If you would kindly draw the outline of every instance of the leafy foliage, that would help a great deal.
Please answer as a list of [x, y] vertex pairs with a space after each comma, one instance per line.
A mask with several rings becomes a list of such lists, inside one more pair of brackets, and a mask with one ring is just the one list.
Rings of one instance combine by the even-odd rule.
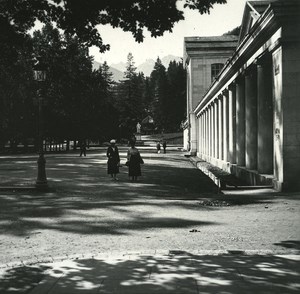
[[4, 30], [2, 34], [0, 34], [0, 76], [0, 149], [9, 138], [12, 146], [15, 147], [18, 141], [22, 139], [25, 143], [27, 137], [34, 137], [36, 121], [33, 100], [34, 92], [32, 80], [32, 71], [31, 64], [29, 61], [31, 57], [31, 44], [29, 38], [22, 39], [12, 31]]
[[240, 32], [241, 26], [239, 26], [223, 34], [224, 35], [232, 35], [239, 36]]
[[[88, 2], [79, 0], [0, 0], [0, 7], [0, 147], [8, 140], [14, 145], [21, 141], [26, 145], [27, 138], [35, 138], [37, 129], [37, 86], [32, 77], [32, 55], [40, 55], [48, 65], [46, 81], [42, 91], [45, 111], [45, 135], [52, 140], [94, 138], [103, 139], [122, 134], [121, 127], [125, 134], [134, 131], [136, 123], [149, 114], [153, 117], [158, 131], [171, 131], [179, 129], [179, 122], [184, 118], [185, 84], [185, 73], [182, 63], [172, 62], [167, 70], [158, 58], [150, 78], [146, 78], [140, 73], [136, 73], [133, 56], [129, 54], [125, 79], [119, 84], [113, 84], [108, 66], [105, 62], [98, 70], [92, 71], [92, 59], [88, 54], [88, 47], [95, 44], [102, 53], [109, 49], [109, 45], [104, 43], [96, 26], [109, 24], [132, 33], [137, 42], [143, 42], [145, 29], [151, 32], [152, 37], [160, 36], [166, 31], [172, 31], [174, 24], [184, 18], [183, 14], [175, 0], [89, 0]], [[182, 0], [185, 7], [207, 14], [215, 3], [226, 3], [226, 0]], [[28, 36], [28, 30], [34, 27], [37, 20], [45, 24], [42, 30], [34, 33], [33, 37]]]
[[186, 89], [186, 73], [182, 62], [178, 63], [175, 61], [171, 61], [167, 70], [158, 58], [150, 77], [150, 91], [153, 98], [150, 109], [158, 131], [179, 131], [180, 123], [183, 120], [185, 111]]
[[[88, 0], [88, 6], [86, 1], [78, 0], [54, 0], [50, 1], [46, 0], [2, 0], [0, 3], [0, 23], [5, 25], [7, 29], [23, 34], [34, 26], [35, 21], [38, 20], [44, 23], [55, 22], [59, 28], [72, 36], [77, 36], [81, 42], [88, 46], [95, 45], [103, 52], [109, 49], [109, 45], [104, 43], [96, 27], [99, 24], [104, 25], [109, 24], [115, 27], [121, 28], [125, 31], [131, 32], [137, 42], [142, 42], [144, 38], [144, 29], [150, 31], [153, 37], [161, 36], [166, 30], [171, 32], [175, 23], [184, 19], [183, 12], [177, 8], [177, 1], [171, 0]], [[194, 10], [198, 10], [201, 14], [205, 13], [209, 13], [214, 4], [218, 3], [223, 4], [227, 0], [184, 0], [184, 7]]]

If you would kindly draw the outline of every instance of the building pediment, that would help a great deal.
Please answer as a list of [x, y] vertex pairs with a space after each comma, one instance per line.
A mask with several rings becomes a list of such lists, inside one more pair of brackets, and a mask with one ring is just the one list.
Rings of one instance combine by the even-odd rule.
[[247, 36], [251, 29], [258, 19], [266, 10], [269, 5], [273, 2], [279, 1], [281, 0], [257, 0], [255, 1], [247, 1], [245, 7], [242, 21], [240, 34], [239, 39], [239, 44], [243, 40], [245, 36]]

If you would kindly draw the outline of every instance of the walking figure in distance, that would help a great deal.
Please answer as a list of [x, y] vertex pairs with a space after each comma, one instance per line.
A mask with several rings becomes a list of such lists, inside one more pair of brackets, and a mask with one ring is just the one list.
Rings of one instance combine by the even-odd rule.
[[80, 149], [80, 158], [82, 155], [86, 156], [86, 143], [84, 139], [82, 142], [81, 140]]
[[110, 174], [112, 179], [114, 180], [118, 180], [117, 175], [119, 173], [119, 169], [120, 161], [119, 153], [118, 149], [116, 145], [116, 142], [113, 138], [110, 142], [110, 145], [107, 150], [107, 155], [108, 159], [107, 164], [107, 173]]
[[162, 143], [163, 147], [163, 152], [166, 153], [166, 149], [167, 145], [166, 141], [163, 141], [163, 145]]
[[132, 181], [136, 181], [138, 176], [141, 176], [141, 164], [145, 163], [144, 162], [141, 156], [139, 150], [135, 147], [135, 143], [136, 142], [132, 141], [130, 143], [130, 148], [128, 149], [127, 156], [127, 161], [126, 165], [128, 166], [128, 174]]
[[161, 147], [160, 142], [158, 141], [156, 146], [157, 150], [157, 153], [160, 153]]

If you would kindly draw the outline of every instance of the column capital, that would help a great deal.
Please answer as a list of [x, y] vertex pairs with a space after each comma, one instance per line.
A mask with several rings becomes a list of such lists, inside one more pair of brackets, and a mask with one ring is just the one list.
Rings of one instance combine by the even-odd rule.
[[272, 57], [270, 52], [269, 51], [265, 51], [257, 57], [254, 62], [257, 66], [261, 66], [271, 64], [272, 60]]
[[256, 63], [252, 63], [250, 66], [245, 69], [245, 75], [246, 77], [249, 76], [253, 75], [255, 72], [257, 68], [257, 64]]
[[227, 96], [229, 91], [227, 87], [226, 89], [222, 90], [222, 94], [225, 96]]
[[236, 86], [236, 81], [234, 81], [228, 86], [228, 90], [231, 91], [235, 90]]
[[244, 82], [245, 76], [245, 70], [244, 70], [242, 71], [241, 71], [237, 77], [235, 79], [234, 83], [237, 84], [241, 84], [239, 83]]

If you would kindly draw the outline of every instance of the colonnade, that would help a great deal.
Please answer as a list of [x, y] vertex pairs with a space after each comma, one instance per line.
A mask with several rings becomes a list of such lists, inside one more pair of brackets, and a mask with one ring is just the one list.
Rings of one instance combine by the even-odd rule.
[[223, 167], [225, 163], [230, 163], [251, 170], [256, 171], [261, 174], [273, 174], [273, 116], [272, 81], [272, 64], [271, 57], [266, 54], [236, 76], [234, 80], [220, 91], [197, 113], [198, 125], [198, 143], [197, 147], [198, 155], [207, 161], [219, 166]]

